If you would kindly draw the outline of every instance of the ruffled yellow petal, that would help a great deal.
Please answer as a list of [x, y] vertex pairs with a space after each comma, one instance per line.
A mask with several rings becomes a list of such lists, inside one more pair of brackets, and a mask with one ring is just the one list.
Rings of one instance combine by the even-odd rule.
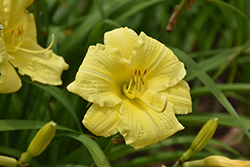
[[119, 112], [120, 105], [118, 105], [114, 107], [108, 108], [110, 107], [100, 107], [97, 105], [93, 104], [89, 109], [84, 117], [83, 121], [82, 121], [85, 127], [89, 130], [96, 135], [98, 135], [106, 137], [116, 134], [118, 132], [118, 128]]
[[190, 93], [190, 89], [187, 83], [183, 80], [176, 85], [167, 89], [164, 91], [160, 92], [161, 95], [166, 96], [168, 101], [170, 101], [173, 105], [175, 114], [187, 114], [192, 112], [192, 103]]
[[[28, 12], [25, 7], [33, 2], [28, 0], [27, 0], [25, 1], [11, 1], [5, 2], [4, 0], [4, 4], [3, 13], [4, 13], [3, 18], [4, 16], [3, 23], [3, 31], [5, 43], [7, 44], [7, 50], [13, 50], [13, 43], [15, 46], [19, 42], [21, 37], [17, 38], [18, 28], [20, 31], [22, 26], [22, 36], [24, 36], [24, 38], [30, 38], [35, 41], [37, 40], [36, 37], [36, 27], [34, 18], [33, 14], [29, 13]], [[19, 5], [23, 6], [18, 8], [17, 10], [15, 5]], [[15, 13], [18, 11], [20, 13]]]
[[20, 88], [22, 85], [21, 81], [15, 70], [11, 64], [9, 63], [3, 64], [5, 63], [0, 63], [0, 93], [11, 93], [15, 92], [20, 89]]
[[98, 45], [89, 47], [88, 51], [85, 58], [76, 75], [75, 81], [70, 84], [67, 88], [70, 91], [81, 96], [82, 97], [87, 100], [102, 107], [104, 106], [108, 107], [112, 107], [116, 105], [121, 102], [122, 91], [121, 90], [123, 82], [123, 72], [127, 64], [127, 60], [123, 56], [120, 51], [110, 46], [105, 46], [100, 44], [96, 44]]
[[25, 19], [25, 15], [29, 12], [25, 9], [32, 3], [32, 0], [24, 0], [20, 1], [8, 0], [1, 0], [1, 4], [3, 13], [3, 21], [4, 22], [0, 23], [4, 25], [4, 27], [11, 27], [18, 24], [23, 22]]
[[0, 36], [0, 63], [6, 64], [10, 59], [13, 59], [13, 57], [12, 57], [8, 54], [5, 46], [5, 42], [3, 38], [3, 34], [1, 35]]
[[120, 111], [119, 127], [119, 131], [124, 138], [127, 145], [131, 145], [136, 149], [142, 148], [146, 146], [157, 142], [161, 140], [165, 139], [180, 130], [185, 129], [178, 121], [175, 116], [171, 103], [168, 103], [165, 111], [160, 113], [154, 111], [147, 108], [144, 104], [136, 103], [135, 101], [131, 100], [124, 99], [121, 106]]
[[30, 38], [36, 42], [37, 42], [37, 35], [35, 22], [33, 14], [29, 13], [31, 14], [26, 14], [27, 27], [23, 27], [25, 28], [24, 31], [24, 38]]
[[138, 36], [133, 30], [126, 27], [124, 28], [119, 28], [105, 33], [104, 36], [104, 46], [109, 45], [120, 50], [120, 51], [126, 59], [130, 59], [128, 58], [133, 55], [132, 50], [138, 43], [137, 40], [138, 40]]
[[[60, 77], [62, 73], [62, 71], [68, 69], [68, 64], [66, 64], [63, 58], [55, 54], [50, 50], [43, 53], [37, 53], [35, 54], [27, 52], [20, 50], [18, 50], [14, 52], [11, 52], [11, 56], [15, 58], [9, 61], [17, 68], [18, 68], [18, 72], [23, 75], [27, 75], [30, 76], [33, 81], [37, 81], [46, 84], [54, 85], [58, 85], [62, 84], [61, 78]], [[21, 46], [21, 48], [25, 48], [25, 49], [38, 51], [44, 49], [38, 45], [34, 40], [26, 38]]]
[[133, 50], [134, 56], [130, 57], [128, 67], [126, 73], [132, 73], [135, 69], [143, 71], [147, 68], [146, 80], [145, 82], [147, 87], [152, 90], [159, 91], [165, 90], [165, 89], [178, 83], [186, 74], [183, 63], [181, 63], [178, 59], [173, 53], [173, 52], [164, 45], [158, 41], [152, 38], [147, 36], [145, 33], [141, 32], [139, 36], [139, 44]]

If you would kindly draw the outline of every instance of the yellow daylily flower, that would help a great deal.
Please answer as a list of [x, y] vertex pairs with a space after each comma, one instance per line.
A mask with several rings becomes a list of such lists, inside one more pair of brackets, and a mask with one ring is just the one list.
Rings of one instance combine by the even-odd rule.
[[68, 69], [68, 64], [66, 64], [63, 58], [53, 53], [50, 49], [53, 43], [46, 49], [43, 48], [37, 44], [36, 35], [37, 35], [35, 23], [33, 15], [26, 10], [27, 7], [32, 4], [33, 0], [23, 0], [19, 1], [13, 0], [0, 0], [0, 93], [11, 93], [16, 91], [20, 88], [22, 84], [20, 79], [14, 68], [18, 68], [18, 72], [22, 75], [26, 75], [30, 76], [33, 81], [37, 81], [46, 84], [54, 85], [58, 85], [62, 84], [61, 78], [60, 78], [62, 71]]
[[147, 36], [143, 31], [139, 36], [132, 30], [127, 28], [119, 28], [104, 34], [104, 45], [98, 44], [95, 46], [90, 46], [85, 58], [76, 75], [75, 81], [68, 85], [67, 89], [72, 92], [79, 95], [93, 104], [89, 109], [84, 117], [83, 122], [84, 126], [97, 135], [107, 137], [118, 132], [123, 136], [127, 145], [131, 145], [136, 149], [155, 143], [168, 137], [180, 130], [184, 128], [176, 119], [175, 114], [186, 114], [191, 112], [191, 99], [188, 84], [183, 79], [186, 73], [184, 66], [173, 53], [172, 51], [156, 40]]
[[233, 160], [226, 157], [217, 155], [212, 155], [214, 156], [209, 156], [205, 158], [200, 160], [196, 160], [190, 161], [183, 163], [182, 167], [249, 167], [250, 165], [250, 161], [237, 160]]

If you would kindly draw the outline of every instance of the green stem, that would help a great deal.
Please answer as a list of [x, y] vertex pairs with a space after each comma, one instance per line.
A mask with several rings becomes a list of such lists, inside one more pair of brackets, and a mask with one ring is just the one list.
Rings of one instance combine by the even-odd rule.
[[179, 163], [180, 161], [179, 160], [177, 161], [176, 162], [172, 167], [179, 167]]
[[105, 155], [107, 156], [110, 152], [112, 148], [113, 148], [115, 144], [119, 144], [120, 143], [124, 140], [122, 136], [118, 133], [119, 134], [117, 134], [112, 138], [107, 146], [104, 151]]
[[108, 144], [104, 151], [105, 155], [107, 156], [110, 152], [111, 150], [114, 146], [115, 145], [112, 141], [112, 139], [111, 139]]
[[174, 28], [176, 23], [184, 10], [185, 10], [187, 6], [187, 2], [189, 1], [186, 0], [182, 0], [180, 4], [176, 5], [172, 14], [170, 18], [166, 27], [166, 31], [170, 32], [173, 31]]

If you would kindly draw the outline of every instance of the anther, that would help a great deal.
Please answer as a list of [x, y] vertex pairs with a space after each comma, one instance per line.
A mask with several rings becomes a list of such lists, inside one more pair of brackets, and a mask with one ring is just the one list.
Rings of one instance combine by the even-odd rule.
[[23, 32], [23, 25], [21, 25], [21, 30], [19, 31]]
[[131, 74], [131, 78], [133, 82], [134, 87], [136, 84], [136, 82], [134, 78], [133, 74]]
[[142, 82], [143, 86], [145, 84], [143, 79], [140, 75], [140, 78]]

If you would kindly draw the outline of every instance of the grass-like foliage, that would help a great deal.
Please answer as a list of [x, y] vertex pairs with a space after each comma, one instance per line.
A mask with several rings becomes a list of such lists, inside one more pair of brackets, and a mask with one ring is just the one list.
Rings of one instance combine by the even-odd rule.
[[[34, 167], [86, 167], [91, 166], [106, 167], [110, 166], [119, 167], [137, 167], [141, 166], [148, 167], [181, 165], [176, 163], [182, 155], [190, 146], [202, 125], [215, 116], [219, 119], [218, 127], [213, 137], [201, 151], [193, 155], [190, 160], [202, 159], [212, 155], [219, 155], [233, 159], [250, 160], [250, 154], [250, 25], [250, 0], [195, 0], [169, 0], [36, 0], [28, 9], [35, 17], [37, 32], [37, 43], [46, 48], [51, 42], [51, 37], [53, 33], [55, 38], [52, 48], [53, 52], [63, 57], [69, 65], [69, 69], [63, 72], [61, 77], [63, 82], [62, 86], [55, 86], [34, 82], [27, 76], [20, 75], [22, 86], [16, 93], [0, 94], [0, 155], [11, 157], [18, 159], [22, 153], [26, 151], [36, 132], [46, 123], [52, 120], [57, 123], [57, 130], [55, 136], [48, 147], [38, 156], [33, 158], [29, 163]], [[184, 63], [187, 74], [184, 80], [189, 83], [192, 100], [192, 113], [187, 115], [177, 115], [178, 119], [185, 129], [164, 140], [137, 150], [121, 141], [121, 136], [102, 137], [96, 136], [83, 126], [82, 120], [91, 104], [78, 95], [69, 92], [66, 88], [75, 78], [76, 73], [90, 45], [95, 45], [103, 42], [104, 33], [119, 27], [129, 27], [139, 34], [141, 31], [164, 44], [173, 51], [180, 61]]]

